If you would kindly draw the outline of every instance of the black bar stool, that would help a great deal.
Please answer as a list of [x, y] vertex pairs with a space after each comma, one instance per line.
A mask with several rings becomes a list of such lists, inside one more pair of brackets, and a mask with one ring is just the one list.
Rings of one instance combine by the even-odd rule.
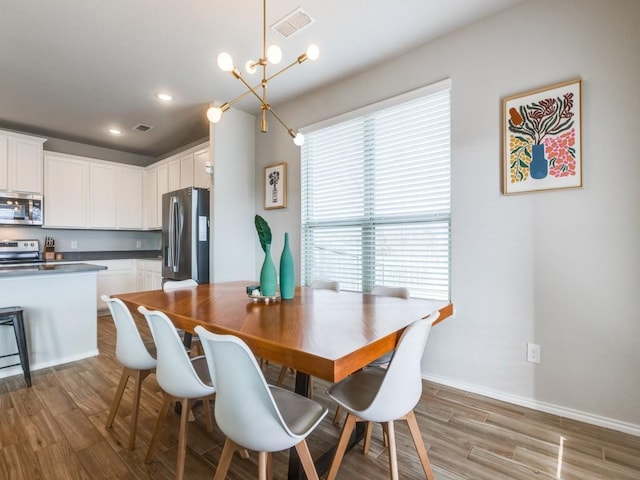
[[23, 307], [16, 306], [0, 308], [0, 326], [13, 326], [18, 352], [5, 355], [0, 355], [0, 359], [13, 356], [19, 356], [21, 362], [0, 367], [0, 369], [21, 365], [27, 386], [31, 388], [31, 380], [28, 355], [23, 317]]

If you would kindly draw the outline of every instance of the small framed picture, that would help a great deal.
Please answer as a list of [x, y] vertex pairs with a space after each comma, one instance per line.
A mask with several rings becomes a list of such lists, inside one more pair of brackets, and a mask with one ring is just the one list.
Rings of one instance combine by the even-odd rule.
[[264, 180], [265, 184], [264, 209], [269, 209], [286, 208], [286, 162], [282, 162], [280, 163], [265, 167], [265, 176]]
[[503, 99], [502, 117], [503, 131], [503, 148], [502, 159], [503, 191], [504, 195], [546, 190], [552, 190], [582, 187], [582, 171], [581, 128], [582, 120], [581, 97], [581, 79], [549, 86]]

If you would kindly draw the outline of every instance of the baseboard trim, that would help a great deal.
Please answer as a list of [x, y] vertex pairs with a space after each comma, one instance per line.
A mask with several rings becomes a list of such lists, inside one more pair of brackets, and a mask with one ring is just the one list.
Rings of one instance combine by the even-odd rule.
[[[73, 362], [97, 356], [99, 355], [99, 350], [96, 349], [72, 356], [57, 359], [52, 361], [35, 363], [36, 364], [30, 364], [30, 371], [33, 372], [42, 369]], [[4, 378], [16, 375], [24, 375], [20, 365], [17, 366], [0, 370], [0, 378]]]
[[502, 401], [563, 417], [618, 431], [640, 437], [640, 425], [637, 425], [572, 409], [530, 399], [498, 391], [460, 382], [435, 375], [423, 374], [422, 378], [428, 381], [450, 387]]

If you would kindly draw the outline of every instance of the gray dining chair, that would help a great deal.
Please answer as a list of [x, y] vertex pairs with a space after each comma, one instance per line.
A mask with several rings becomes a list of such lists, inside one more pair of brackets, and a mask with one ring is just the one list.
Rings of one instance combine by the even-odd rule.
[[394, 425], [394, 421], [401, 419], [406, 420], [424, 472], [428, 480], [435, 480], [413, 409], [421, 398], [422, 390], [421, 361], [426, 343], [433, 323], [439, 316], [439, 312], [435, 311], [426, 318], [418, 320], [405, 329], [394, 352], [388, 368], [368, 367], [331, 386], [327, 393], [347, 414], [327, 480], [335, 480], [347, 447], [348, 442], [356, 422], [367, 421], [364, 443], [364, 454], [368, 453], [370, 445], [372, 422], [382, 423], [387, 437], [389, 466], [392, 480], [398, 479], [398, 469]]

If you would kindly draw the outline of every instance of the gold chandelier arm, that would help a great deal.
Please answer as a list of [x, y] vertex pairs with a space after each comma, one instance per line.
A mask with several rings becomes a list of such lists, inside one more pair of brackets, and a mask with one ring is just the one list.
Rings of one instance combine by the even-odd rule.
[[267, 103], [266, 107], [276, 119], [287, 131], [292, 132], [293, 130], [286, 125], [268, 104]]
[[234, 76], [240, 80], [245, 85], [248, 90], [243, 96], [248, 94], [249, 93], [253, 93], [263, 106], [268, 106], [264, 100], [262, 98], [255, 90], [242, 76], [239, 72], [235, 71]]

